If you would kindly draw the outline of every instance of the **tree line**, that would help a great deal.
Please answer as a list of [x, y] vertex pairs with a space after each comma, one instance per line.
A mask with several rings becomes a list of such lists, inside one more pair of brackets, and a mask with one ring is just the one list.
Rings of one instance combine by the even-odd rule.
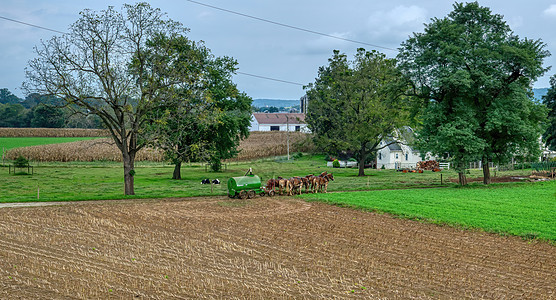
[[0, 127], [25, 128], [33, 128], [37, 127], [46, 128], [101, 128], [102, 125], [99, 118], [94, 116], [87, 116], [83, 114], [75, 114], [72, 110], [59, 106], [64, 102], [57, 98], [45, 96], [34, 93], [30, 94], [23, 99], [14, 95], [5, 87], [0, 90]]
[[552, 76], [551, 87], [542, 104], [533, 100], [532, 84], [549, 69], [542, 66], [544, 59], [550, 55], [542, 41], [518, 37], [499, 14], [495, 14], [487, 7], [473, 3], [454, 3], [453, 11], [443, 18], [435, 18], [425, 25], [424, 32], [415, 33], [400, 45], [398, 56], [391, 59], [376, 51], [358, 50], [353, 60], [349, 60], [345, 54], [335, 51], [327, 66], [319, 68], [317, 80], [306, 87], [309, 104], [306, 120], [310, 129], [315, 133], [314, 141], [320, 148], [332, 153], [351, 151], [359, 158], [359, 176], [364, 176], [364, 162], [369, 155], [404, 137], [402, 126], [412, 126], [418, 130], [414, 145], [422, 154], [427, 153], [450, 160], [458, 173], [460, 185], [466, 184], [466, 169], [470, 162], [482, 161], [485, 185], [491, 182], [489, 163], [504, 164], [516, 157], [526, 160], [538, 159], [541, 149], [538, 139], [543, 135], [547, 144], [556, 149], [556, 125], [554, 101], [556, 78]]

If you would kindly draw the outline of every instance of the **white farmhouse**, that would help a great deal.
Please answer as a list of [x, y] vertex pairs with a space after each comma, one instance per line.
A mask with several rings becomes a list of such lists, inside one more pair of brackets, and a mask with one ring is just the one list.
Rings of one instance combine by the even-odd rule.
[[305, 121], [305, 114], [301, 113], [253, 113], [249, 130], [252, 131], [287, 131], [310, 132]]
[[382, 141], [379, 147], [382, 147], [390, 143], [389, 145], [378, 151], [377, 152], [377, 168], [381, 168], [384, 166], [385, 170], [386, 169], [415, 168], [417, 163], [418, 162], [423, 160], [419, 151], [413, 149], [409, 146], [397, 142], [393, 143], [391, 143], [392, 141]]

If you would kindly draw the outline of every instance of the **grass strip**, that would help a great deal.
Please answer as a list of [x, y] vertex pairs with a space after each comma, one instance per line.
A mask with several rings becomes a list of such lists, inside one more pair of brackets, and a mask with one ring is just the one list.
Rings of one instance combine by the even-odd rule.
[[389, 190], [361, 192], [317, 194], [308, 194], [301, 197], [309, 201], [315, 201], [373, 211], [383, 212], [407, 218], [421, 220], [436, 223], [483, 229], [488, 232], [521, 236], [525, 238], [537, 238], [556, 242], [556, 181], [529, 183], [495, 184], [487, 187], [482, 186], [436, 189]]

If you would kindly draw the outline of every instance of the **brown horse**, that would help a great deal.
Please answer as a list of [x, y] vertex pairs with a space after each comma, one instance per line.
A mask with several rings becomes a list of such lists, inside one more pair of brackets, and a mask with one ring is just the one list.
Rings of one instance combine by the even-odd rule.
[[[334, 178], [332, 173], [328, 173], [323, 176], [324, 182], [324, 193], [327, 193], [327, 188], [329, 180], [330, 181], [334, 181]], [[322, 188], [322, 185], [321, 186]]]
[[289, 193], [287, 194], [289, 195], [299, 193], [297, 194], [301, 194], [301, 189], [303, 182], [301, 177], [293, 177], [288, 180], [291, 188]]

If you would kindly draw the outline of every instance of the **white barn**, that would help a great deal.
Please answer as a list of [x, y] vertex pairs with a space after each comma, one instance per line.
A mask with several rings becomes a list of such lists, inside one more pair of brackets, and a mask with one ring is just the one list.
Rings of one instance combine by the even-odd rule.
[[305, 121], [305, 114], [301, 113], [253, 113], [249, 130], [252, 131], [287, 131], [310, 132]]

